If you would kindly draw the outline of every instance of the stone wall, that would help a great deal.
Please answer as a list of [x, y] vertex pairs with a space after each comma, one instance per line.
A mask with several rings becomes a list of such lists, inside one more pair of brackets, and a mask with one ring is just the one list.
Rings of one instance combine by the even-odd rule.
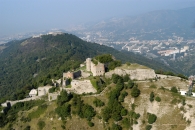
[[81, 77], [81, 73], [82, 74], [80, 70], [79, 71], [71, 72], [63, 73], [63, 75], [62, 86], [66, 86], [70, 84], [69, 81], [70, 80], [66, 80], [70, 78], [73, 79]]
[[81, 71], [81, 76], [84, 78], [86, 78], [90, 76], [90, 73], [88, 72]]
[[104, 64], [103, 64], [99, 62], [98, 63], [96, 66], [95, 64], [91, 62], [91, 71], [93, 74], [93, 76], [100, 76], [104, 75], [105, 71], [105, 69]]
[[91, 71], [91, 58], [87, 58], [86, 61], [86, 69], [87, 71]]
[[69, 92], [73, 92], [78, 94], [87, 93], [96, 93], [97, 91], [92, 85], [90, 81], [91, 80], [82, 80], [84, 81], [78, 80], [72, 80], [71, 84], [71, 88], [65, 88], [65, 90]]
[[131, 76], [129, 77], [133, 80], [134, 79], [139, 80], [143, 80], [156, 78], [156, 74], [155, 74], [154, 70], [150, 69], [138, 69], [132, 70], [124, 69], [120, 69], [116, 68], [115, 70], [105, 73], [105, 75], [107, 78], [111, 78], [112, 74], [114, 74], [114, 73], [123, 76], [121, 75], [125, 75], [127, 74]]
[[58, 95], [61, 95], [58, 93], [48, 93], [48, 100], [50, 101], [57, 100]]
[[78, 71], [72, 72], [68, 71], [67, 73], [63, 73], [63, 79], [68, 79], [69, 78], [73, 79], [77, 78], [81, 76], [81, 71], [80, 70]]
[[67, 73], [63, 73], [63, 79], [65, 79], [69, 78], [74, 79], [74, 75], [73, 72], [68, 71]]
[[42, 87], [38, 87], [38, 96], [42, 96], [48, 94], [50, 88], [52, 88], [52, 86], [46, 86]]
[[91, 59], [92, 58], [87, 58], [86, 61], [86, 69], [87, 71], [91, 71], [93, 74], [93, 76], [100, 76], [104, 75], [105, 71], [105, 67], [103, 63], [98, 62], [98, 64], [97, 65], [92, 62]]

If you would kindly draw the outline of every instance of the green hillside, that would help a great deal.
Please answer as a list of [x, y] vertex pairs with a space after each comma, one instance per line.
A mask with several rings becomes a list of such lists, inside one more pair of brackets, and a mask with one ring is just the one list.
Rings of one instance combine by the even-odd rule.
[[80, 129], [83, 130], [109, 130], [150, 130], [154, 129], [163, 130], [167, 129], [176, 130], [193, 129], [195, 118], [194, 113], [195, 101], [193, 97], [180, 96], [178, 89], [185, 89], [188, 82], [178, 77], [170, 77], [165, 75], [155, 80], [138, 81], [134, 81], [124, 76], [115, 75], [110, 78], [96, 76], [91, 79], [99, 81], [101, 78], [106, 88], [99, 94], [83, 94], [79, 95], [74, 93], [68, 93], [65, 91], [60, 91], [60, 96], [54, 101], [48, 101], [47, 96], [42, 96], [40, 100], [24, 102], [20, 102], [7, 109], [6, 113], [0, 113], [0, 129], [5, 130], [10, 129], [33, 130], [74, 130]]
[[36, 38], [30, 38], [19, 41], [13, 41], [1, 46], [0, 55], [0, 95], [1, 101], [11, 96], [12, 100], [25, 98], [23, 97], [28, 94], [29, 90], [37, 87], [40, 85], [52, 84], [50, 78], [57, 79], [61, 78], [63, 72], [77, 68], [87, 57], [92, 57], [96, 55], [106, 53], [114, 55], [115, 57], [123, 62], [134, 62], [145, 65], [154, 69], [159, 69], [163, 70], [177, 72], [153, 60], [147, 59], [141, 56], [132, 53], [124, 52], [120, 52], [112, 48], [94, 43], [90, 43], [82, 40], [75, 36], [70, 34], [54, 35], [44, 35], [40, 37]]

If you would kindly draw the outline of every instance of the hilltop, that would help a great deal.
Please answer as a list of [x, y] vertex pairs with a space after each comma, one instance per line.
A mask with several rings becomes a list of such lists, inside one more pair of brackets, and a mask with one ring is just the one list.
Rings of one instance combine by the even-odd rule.
[[88, 42], [82, 40], [74, 35], [65, 33], [63, 34], [48, 35], [44, 35], [37, 37], [33, 37], [17, 41], [12, 41], [6, 44], [1, 45], [0, 56], [0, 80], [0, 94], [1, 100], [8, 99], [15, 100], [24, 98], [32, 88], [36, 88], [41, 85], [52, 84], [51, 78], [55, 79], [59, 79], [62, 73], [69, 70], [73, 70], [77, 68], [87, 57], [92, 57], [99, 54], [112, 54], [116, 58], [120, 60], [124, 63], [126, 62], [137, 63], [150, 67], [156, 70], [160, 70], [178, 72], [159, 63], [154, 60], [148, 59], [139, 55], [131, 53], [125, 52], [121, 52], [114, 49], [106, 46]]
[[[179, 91], [188, 89], [187, 87], [188, 81], [179, 77], [164, 75], [156, 75], [153, 70], [143, 65], [127, 63], [125, 64], [115, 64], [112, 71], [110, 68], [109, 72], [120, 69], [128, 73], [122, 73], [118, 74], [114, 72], [111, 77], [107, 77], [106, 75], [95, 73], [92, 68], [88, 71], [87, 66], [88, 64], [86, 59], [86, 63], [81, 64], [81, 68], [77, 68], [75, 72], [67, 72], [63, 75], [63, 79], [66, 79], [71, 82], [71, 86], [68, 85], [64, 86], [60, 84], [49, 90], [49, 93], [61, 92], [55, 101], [48, 101], [50, 93], [49, 95], [39, 97], [43, 100], [39, 100], [17, 103], [7, 110], [5, 114], [0, 114], [0, 126], [3, 129], [23, 129], [27, 130], [44, 129], [108, 129], [142, 129], [148, 130], [152, 129], [161, 130], [167, 129], [178, 130], [186, 129], [191, 130], [195, 128], [194, 119], [195, 121], [194, 113], [195, 101], [194, 97], [189, 97], [180, 95]], [[69, 87], [72, 88], [72, 81], [74, 84], [74, 80], [81, 81], [90, 80], [92, 85], [98, 92], [78, 94], [74, 92], [68, 92]], [[140, 80], [132, 80], [131, 78], [137, 75], [141, 76], [144, 73], [134, 73], [129, 75], [128, 72], [137, 71], [135, 70], [151, 71], [150, 75], [154, 74], [153, 78], [146, 77]], [[109, 60], [110, 58], [103, 58], [108, 60], [104, 62], [105, 67], [110, 64], [111, 64], [117, 60]], [[80, 76], [77, 75], [79, 70], [86, 73]], [[112, 55], [102, 55], [104, 56], [109, 57]], [[94, 66], [98, 67], [98, 63]], [[90, 75], [84, 77], [88, 73]], [[87, 88], [86, 84], [83, 88]], [[89, 64], [94, 65], [94, 62]], [[73, 73], [73, 75], [69, 74]]]

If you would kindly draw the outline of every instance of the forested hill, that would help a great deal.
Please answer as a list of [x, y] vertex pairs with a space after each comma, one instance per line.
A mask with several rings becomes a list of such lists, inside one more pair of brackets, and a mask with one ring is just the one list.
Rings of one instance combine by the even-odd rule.
[[69, 70], [73, 70], [79, 66], [87, 57], [92, 57], [96, 55], [104, 53], [108, 53], [114, 55], [118, 59], [124, 62], [136, 62], [147, 66], [156, 69], [161, 69], [175, 72], [174, 71], [159, 63], [143, 57], [132, 53], [122, 52], [117, 51], [112, 48], [101, 45], [95, 43], [91, 43], [84, 41], [73, 35], [67, 34], [55, 35], [57, 36], [49, 35], [44, 35], [40, 37], [34, 38], [29, 38], [24, 40], [18, 41], [13, 41], [6, 44], [0, 46], [0, 98], [12, 95], [12, 99], [19, 99], [23, 98], [24, 93], [28, 93], [30, 89], [35, 88], [40, 85], [51, 83], [51, 78], [58, 79], [62, 77], [62, 73]]

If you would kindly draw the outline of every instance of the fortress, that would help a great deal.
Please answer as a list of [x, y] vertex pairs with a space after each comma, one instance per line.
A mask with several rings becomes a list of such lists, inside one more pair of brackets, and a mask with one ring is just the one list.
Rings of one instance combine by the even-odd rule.
[[103, 63], [98, 62], [98, 64], [97, 65], [92, 62], [91, 58], [87, 58], [86, 61], [86, 69], [87, 71], [91, 71], [94, 77], [95, 76], [100, 76], [104, 75], [105, 71], [105, 67]]

